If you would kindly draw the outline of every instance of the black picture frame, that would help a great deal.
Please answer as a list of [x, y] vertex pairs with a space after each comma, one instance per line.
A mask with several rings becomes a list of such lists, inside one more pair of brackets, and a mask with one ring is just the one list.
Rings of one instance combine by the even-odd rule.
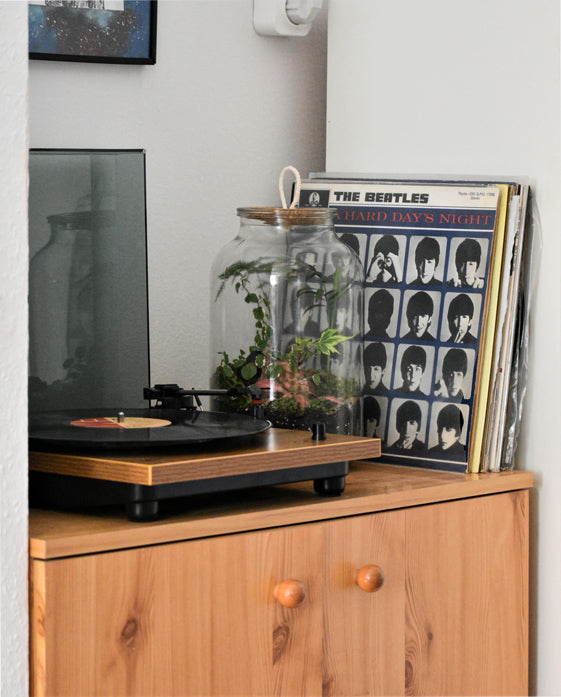
[[106, 9], [102, 7], [77, 7], [75, 0], [61, 0], [54, 2], [47, 0], [28, 0], [29, 28], [29, 55], [30, 59], [100, 63], [151, 65], [156, 63], [157, 0], [123, 0], [119, 3], [123, 9]]

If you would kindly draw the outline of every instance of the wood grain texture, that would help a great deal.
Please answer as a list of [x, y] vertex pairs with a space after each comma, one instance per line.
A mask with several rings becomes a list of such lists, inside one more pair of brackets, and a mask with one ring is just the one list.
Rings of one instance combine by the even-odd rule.
[[220, 447], [190, 448], [178, 454], [176, 450], [151, 455], [147, 449], [134, 455], [74, 455], [43, 452], [31, 452], [29, 456], [30, 469], [38, 471], [146, 485], [154, 485], [185, 481], [191, 481], [249, 473], [356, 459], [378, 458], [382, 449], [379, 439], [333, 434], [327, 434], [326, 441], [313, 441], [308, 431], [295, 431], [279, 429], [271, 429], [266, 432], [241, 441], [244, 445], [229, 444], [228, 448]]
[[[324, 634], [323, 697], [348, 697], [354, 695], [404, 695], [404, 642], [403, 637], [405, 594], [404, 578], [405, 524], [405, 510], [361, 516], [325, 523], [323, 628]], [[375, 593], [365, 593], [356, 583], [357, 572], [368, 563], [374, 563], [384, 571], [385, 584]]]
[[406, 694], [411, 695], [516, 695], [528, 694], [528, 491], [522, 491], [406, 510]]
[[30, 655], [30, 694], [39, 697], [46, 697], [46, 644], [45, 621], [45, 590], [46, 586], [45, 575], [47, 568], [46, 564], [31, 559], [29, 566], [29, 607]]
[[317, 497], [309, 482], [238, 492], [232, 496], [207, 497], [190, 501], [185, 512], [149, 523], [129, 522], [121, 510], [110, 509], [87, 514], [34, 510], [30, 514], [30, 552], [32, 557], [44, 559], [211, 536], [328, 519], [488, 494], [532, 487], [533, 477], [530, 472], [517, 471], [468, 475], [368, 462], [352, 462], [344, 492], [340, 497], [329, 499]]
[[[45, 626], [48, 638], [44, 660], [44, 692], [49, 695], [72, 697], [156, 697], [218, 695], [254, 697], [321, 694], [321, 593], [322, 529], [316, 525], [220, 538], [36, 563], [44, 568]], [[308, 591], [306, 601], [299, 607], [287, 610], [274, 599], [273, 589], [284, 577], [298, 576]]]
[[[252, 523], [265, 522], [261, 529], [240, 533], [249, 522], [231, 502], [215, 506], [222, 518], [209, 535], [196, 540], [190, 535], [203, 529], [190, 517], [158, 523], [159, 543], [149, 545], [151, 526], [130, 524], [136, 538], [130, 548], [92, 554], [86, 530], [89, 523], [105, 521], [100, 534], [105, 541], [125, 540], [115, 520], [83, 516], [41, 518], [55, 543], [71, 538], [69, 557], [31, 560], [31, 694], [55, 697], [237, 697], [393, 695], [513, 695], [526, 693], [528, 674], [528, 490], [518, 490], [532, 475], [454, 475], [359, 463], [355, 469], [349, 501], [341, 508], [323, 509], [321, 521], [315, 522], [316, 511], [302, 486], [275, 487], [267, 499], [261, 491], [253, 503]], [[275, 588], [285, 579], [299, 579], [307, 597], [297, 607], [285, 608], [275, 598]], [[376, 593], [366, 593], [356, 585], [357, 571], [370, 563], [382, 568], [385, 582]], [[417, 505], [425, 488], [429, 505]], [[390, 510], [363, 510], [386, 504]], [[296, 521], [290, 519], [290, 510], [299, 511]], [[186, 538], [176, 542], [181, 530]]]

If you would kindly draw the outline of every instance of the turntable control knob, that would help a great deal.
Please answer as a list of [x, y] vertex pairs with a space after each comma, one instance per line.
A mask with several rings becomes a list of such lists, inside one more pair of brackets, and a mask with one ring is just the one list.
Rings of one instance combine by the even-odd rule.
[[295, 608], [302, 604], [306, 596], [304, 585], [300, 581], [293, 579], [287, 579], [277, 585], [274, 590], [274, 596], [284, 607], [291, 608]]
[[362, 567], [357, 573], [356, 582], [359, 587], [366, 592], [372, 593], [380, 589], [384, 582], [384, 575], [382, 569], [376, 565], [370, 564]]

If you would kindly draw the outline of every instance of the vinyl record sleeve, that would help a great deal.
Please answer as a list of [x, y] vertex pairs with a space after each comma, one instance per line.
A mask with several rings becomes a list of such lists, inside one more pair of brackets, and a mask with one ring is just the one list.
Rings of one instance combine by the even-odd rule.
[[[478, 469], [481, 445], [481, 420], [486, 414], [487, 395], [480, 394], [484, 377], [488, 372], [493, 348], [503, 246], [508, 185], [477, 182], [387, 181], [318, 178], [302, 182], [299, 206], [321, 205], [336, 208], [335, 227], [337, 235], [357, 252], [365, 270], [365, 315], [367, 319], [364, 336], [366, 386], [364, 395], [372, 404], [372, 409], [365, 409], [366, 421], [370, 415], [377, 426], [373, 433], [382, 439], [382, 458], [403, 464], [459, 471]], [[444, 386], [443, 369], [447, 354], [463, 354], [463, 386], [454, 395]], [[458, 265], [467, 247], [478, 249], [478, 261], [474, 274], [468, 278]], [[374, 381], [368, 384], [368, 352], [385, 354], [386, 360]], [[456, 440], [453, 448], [441, 441], [442, 424], [450, 414], [454, 417]], [[420, 380], [406, 382], [405, 371], [411, 355], [422, 356], [415, 359], [422, 369]], [[418, 426], [415, 437], [405, 436], [404, 429], [412, 414]], [[468, 326], [454, 330], [451, 321], [454, 316], [469, 316]], [[432, 268], [429, 273], [421, 269], [421, 259], [429, 258], [424, 250], [432, 247]], [[424, 324], [415, 320], [417, 316], [425, 317]], [[457, 307], [469, 307], [460, 313], [456, 313]]]

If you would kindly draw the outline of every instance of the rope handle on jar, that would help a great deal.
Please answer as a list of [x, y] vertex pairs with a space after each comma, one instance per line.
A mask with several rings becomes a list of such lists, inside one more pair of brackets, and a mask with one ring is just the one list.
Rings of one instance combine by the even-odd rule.
[[[301, 183], [301, 178], [297, 169], [292, 166], [287, 166], [282, 171], [279, 178], [279, 190], [282, 206], [284, 208], [295, 208], [300, 197]], [[288, 207], [284, 192], [284, 177], [287, 171], [291, 171], [295, 176], [296, 181], [295, 186], [294, 196], [290, 205]]]

